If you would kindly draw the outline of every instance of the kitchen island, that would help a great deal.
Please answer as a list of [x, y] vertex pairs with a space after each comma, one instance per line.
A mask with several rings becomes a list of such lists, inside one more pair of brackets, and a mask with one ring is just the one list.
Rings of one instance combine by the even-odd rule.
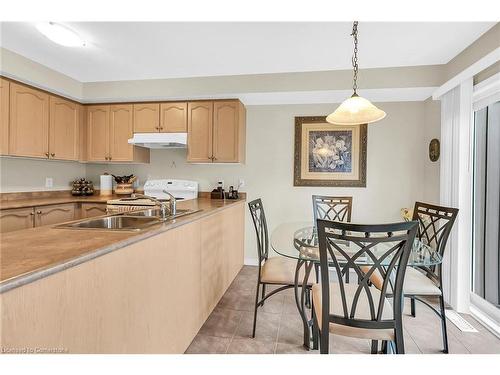
[[179, 208], [201, 211], [136, 232], [124, 231], [59, 229], [52, 226], [29, 229], [2, 234], [0, 256], [0, 347], [3, 352], [49, 350], [68, 353], [183, 353], [243, 265], [244, 229], [244, 200], [223, 201], [200, 198], [192, 201], [179, 202]]

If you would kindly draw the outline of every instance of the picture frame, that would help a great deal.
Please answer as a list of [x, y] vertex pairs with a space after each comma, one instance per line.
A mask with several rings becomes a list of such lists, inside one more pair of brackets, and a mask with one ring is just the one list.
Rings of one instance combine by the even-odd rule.
[[302, 116], [295, 118], [294, 170], [294, 186], [343, 187], [366, 187], [367, 149], [367, 124], [351, 125], [336, 125], [326, 122], [326, 116]]

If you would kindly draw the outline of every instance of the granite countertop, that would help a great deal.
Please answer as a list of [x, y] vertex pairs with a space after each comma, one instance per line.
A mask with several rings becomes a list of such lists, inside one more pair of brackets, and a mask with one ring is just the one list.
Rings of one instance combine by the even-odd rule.
[[0, 209], [8, 209], [23, 208], [37, 206], [43, 206], [60, 204], [71, 203], [106, 203], [107, 200], [114, 199], [122, 198], [123, 196], [116, 195], [108, 196], [99, 195], [85, 196], [73, 196], [68, 194], [64, 196], [50, 197], [32, 198], [20, 199], [6, 200], [0, 201]]
[[[179, 226], [184, 225], [214, 213], [222, 209], [244, 202], [244, 199], [232, 200], [213, 200], [205, 198], [199, 198], [194, 200], [178, 202], [178, 207], [185, 209], [202, 210], [198, 212], [167, 222], [156, 224], [137, 232], [125, 231], [86, 230], [63, 229], [52, 226], [40, 227], [5, 233], [1, 236], [0, 259], [0, 293], [4, 292], [79, 264]], [[82, 199], [86, 202], [97, 202], [84, 198], [76, 198]], [[50, 205], [60, 198], [53, 198]], [[69, 202], [62, 197], [62, 203]], [[103, 197], [101, 201], [106, 200], [110, 197]], [[98, 195], [89, 199], [100, 198]], [[41, 205], [37, 203], [28, 205]]]

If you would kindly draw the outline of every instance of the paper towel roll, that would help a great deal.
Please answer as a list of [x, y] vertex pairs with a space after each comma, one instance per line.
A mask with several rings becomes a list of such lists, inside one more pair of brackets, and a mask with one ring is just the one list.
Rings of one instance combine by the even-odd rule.
[[110, 175], [101, 175], [100, 178], [100, 195], [112, 195], [112, 176]]

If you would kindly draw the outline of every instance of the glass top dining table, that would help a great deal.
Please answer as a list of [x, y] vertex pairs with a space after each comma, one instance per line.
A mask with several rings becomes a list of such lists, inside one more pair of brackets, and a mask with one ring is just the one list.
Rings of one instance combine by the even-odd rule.
[[[271, 234], [270, 243], [273, 250], [277, 253], [283, 256], [303, 261], [315, 263], [319, 263], [319, 253], [317, 232], [315, 226], [310, 222], [292, 222], [279, 225]], [[409, 258], [408, 266], [417, 266], [428, 267], [442, 263], [442, 257], [434, 249], [418, 239], [415, 239]], [[373, 260], [367, 256], [359, 256], [354, 263], [358, 264], [372, 264]], [[381, 254], [385, 252], [384, 242], [382, 243], [373, 250], [374, 255]], [[350, 243], [339, 241], [338, 245], [349, 254], [349, 249]], [[385, 262], [389, 263], [391, 258], [387, 258]], [[353, 248], [351, 252], [357, 251]], [[386, 264], [381, 263], [382, 266]]]

